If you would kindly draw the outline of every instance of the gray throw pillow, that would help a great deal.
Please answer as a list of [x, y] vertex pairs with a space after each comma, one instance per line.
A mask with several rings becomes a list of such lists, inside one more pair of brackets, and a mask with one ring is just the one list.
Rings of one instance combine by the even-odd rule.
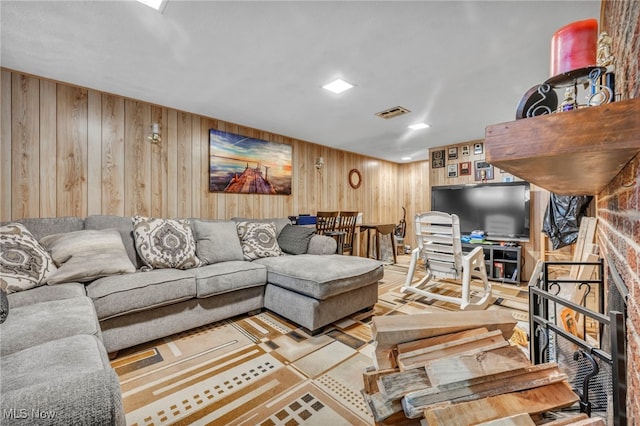
[[47, 284], [52, 285], [68, 282], [87, 282], [92, 281], [100, 277], [118, 274], [133, 273], [136, 269], [127, 254], [119, 232], [115, 229], [108, 229], [104, 230], [83, 230], [46, 236], [41, 241], [42, 245], [49, 251], [58, 269], [47, 278]]
[[295, 255], [307, 253], [309, 243], [315, 232], [315, 228], [311, 228], [303, 226], [294, 226], [288, 223], [282, 230], [278, 236], [277, 240], [280, 247], [285, 253], [293, 254]]
[[243, 252], [238, 235], [235, 222], [231, 221], [206, 221], [194, 219], [192, 225], [196, 241], [196, 253], [198, 258], [203, 262], [207, 264], [212, 264], [225, 261], [244, 260]]

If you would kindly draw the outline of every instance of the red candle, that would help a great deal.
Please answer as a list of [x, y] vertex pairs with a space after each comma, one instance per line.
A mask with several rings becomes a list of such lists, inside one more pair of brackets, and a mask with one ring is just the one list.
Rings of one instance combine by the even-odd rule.
[[596, 19], [588, 19], [580, 21], [574, 22], [561, 28], [554, 33], [551, 44], [551, 77], [573, 70], [596, 65], [597, 43], [597, 29], [598, 25]]

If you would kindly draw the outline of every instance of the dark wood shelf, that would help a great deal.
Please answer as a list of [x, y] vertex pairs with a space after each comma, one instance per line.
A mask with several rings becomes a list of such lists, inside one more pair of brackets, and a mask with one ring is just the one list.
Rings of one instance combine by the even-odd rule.
[[606, 186], [640, 150], [640, 98], [564, 112], [523, 119], [487, 126], [484, 143], [487, 162], [516, 176], [559, 195], [595, 195], [602, 191]]

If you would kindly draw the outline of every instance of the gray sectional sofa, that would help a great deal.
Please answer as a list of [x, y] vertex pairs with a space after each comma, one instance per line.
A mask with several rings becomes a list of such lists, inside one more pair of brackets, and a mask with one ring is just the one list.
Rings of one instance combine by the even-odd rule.
[[[19, 420], [26, 409], [25, 424], [34, 424], [33, 409], [55, 413], [57, 423], [61, 424], [86, 419], [86, 424], [124, 424], [124, 419], [117, 376], [110, 367], [107, 354], [145, 342], [220, 320], [266, 308], [300, 325], [312, 334], [328, 324], [355, 312], [373, 306], [377, 300], [377, 284], [384, 274], [382, 264], [372, 259], [337, 255], [333, 238], [304, 233], [300, 227], [292, 227], [287, 219], [266, 219], [259, 221], [238, 218], [228, 221], [190, 220], [198, 258], [192, 268], [149, 268], [146, 252], [141, 259], [141, 246], [131, 217], [95, 215], [83, 219], [74, 217], [18, 220], [55, 256], [65, 259], [77, 269], [85, 266], [92, 271], [77, 282], [73, 281], [75, 271], [58, 271], [59, 282], [9, 294], [9, 315], [0, 328], [0, 353], [2, 365], [1, 408], [11, 410], [13, 420]], [[120, 273], [104, 273], [99, 257], [110, 259], [109, 253], [91, 252], [90, 244], [84, 252], [84, 241], [75, 242], [71, 249], [82, 254], [76, 258], [66, 255], [67, 246], [57, 244], [60, 236], [90, 235], [91, 230], [119, 233], [129, 266], [123, 266]], [[250, 222], [260, 222], [275, 225], [278, 240], [290, 247], [289, 252], [302, 254], [265, 255], [247, 250], [235, 227]]]

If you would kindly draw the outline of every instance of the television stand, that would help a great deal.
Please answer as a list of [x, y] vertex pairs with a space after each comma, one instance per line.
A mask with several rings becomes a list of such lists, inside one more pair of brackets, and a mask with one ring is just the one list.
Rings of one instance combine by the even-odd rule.
[[521, 270], [521, 248], [519, 245], [511, 246], [504, 246], [497, 244], [482, 244], [462, 243], [462, 247], [465, 252], [470, 251], [479, 246], [483, 249], [487, 274], [489, 280], [518, 285], [520, 284]]

